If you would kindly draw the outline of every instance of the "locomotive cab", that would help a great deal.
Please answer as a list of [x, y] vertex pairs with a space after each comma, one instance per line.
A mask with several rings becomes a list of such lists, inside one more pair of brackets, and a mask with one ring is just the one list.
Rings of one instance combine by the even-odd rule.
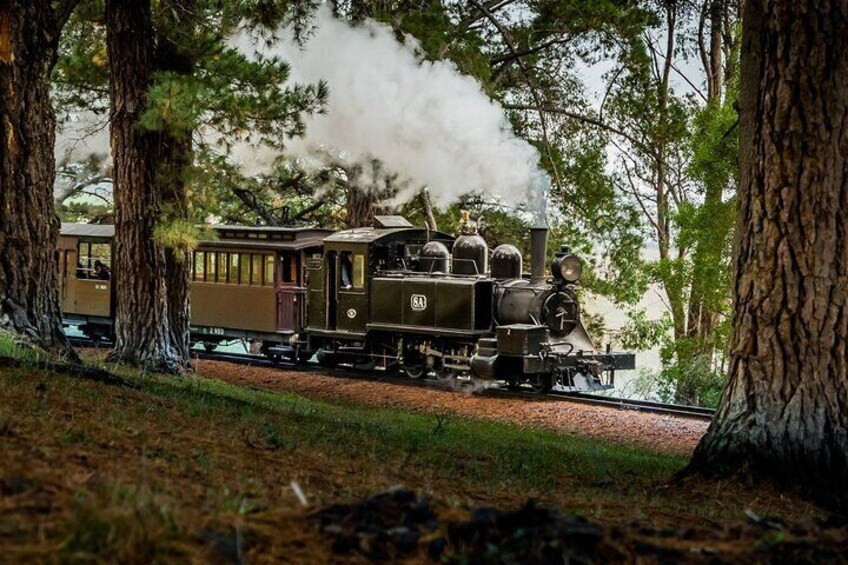
[[368, 331], [376, 296], [381, 300], [380, 289], [375, 286], [377, 276], [420, 271], [423, 264], [422, 249], [437, 242], [444, 248], [454, 240], [450, 235], [414, 227], [406, 220], [397, 216], [375, 216], [375, 227], [357, 228], [335, 233], [325, 239], [323, 257], [314, 258], [308, 263], [309, 295], [308, 328], [322, 344], [329, 339], [364, 339]]

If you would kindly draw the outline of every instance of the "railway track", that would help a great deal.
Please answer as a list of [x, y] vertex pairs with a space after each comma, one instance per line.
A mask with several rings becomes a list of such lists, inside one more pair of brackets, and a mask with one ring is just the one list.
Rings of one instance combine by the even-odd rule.
[[[498, 384], [481, 390], [487, 394], [512, 396], [527, 399], [553, 399], [575, 403], [664, 415], [683, 418], [710, 421], [715, 413], [714, 409], [702, 407], [670, 404], [585, 393], [579, 393], [557, 390], [541, 396], [529, 390], [510, 390]], [[319, 371], [337, 378], [358, 379], [385, 380], [406, 385], [444, 390], [466, 390], [476, 388], [471, 382], [462, 380], [446, 381], [436, 379], [400, 380], [387, 375], [375, 375], [374, 371], [351, 369], [329, 369], [314, 366], [273, 361], [257, 355], [245, 353], [193, 350], [194, 358], [221, 361], [250, 366], [286, 369], [305, 373]], [[90, 340], [72, 337], [70, 342], [78, 347], [91, 347], [96, 345]], [[251, 387], [266, 392], [275, 391], [259, 387]]]

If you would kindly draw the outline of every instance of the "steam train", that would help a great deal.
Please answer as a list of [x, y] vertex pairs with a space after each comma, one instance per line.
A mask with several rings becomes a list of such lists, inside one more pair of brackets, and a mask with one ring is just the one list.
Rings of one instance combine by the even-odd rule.
[[[465, 212], [458, 237], [413, 226], [401, 216], [376, 216], [374, 226], [335, 232], [323, 229], [232, 226], [214, 226], [217, 238], [203, 242], [192, 255], [191, 340], [211, 350], [229, 340], [250, 340], [263, 354], [275, 360], [312, 361], [326, 367], [345, 365], [384, 371], [399, 370], [409, 378], [466, 376], [489, 381], [504, 381], [511, 386], [530, 385], [538, 392], [548, 392], [555, 384], [575, 390], [596, 390], [613, 386], [615, 370], [635, 368], [634, 354], [597, 350], [583, 324], [576, 290], [582, 271], [582, 261], [565, 247], [555, 254], [546, 275], [547, 228], [535, 228], [530, 231], [531, 267], [529, 276], [524, 276], [522, 254], [514, 245], [504, 244], [491, 251]], [[92, 265], [111, 265], [114, 227], [63, 223], [59, 246], [64, 324], [76, 326], [91, 339], [109, 338], [113, 330], [115, 285], [132, 283], [120, 280], [120, 272], [106, 279]]]

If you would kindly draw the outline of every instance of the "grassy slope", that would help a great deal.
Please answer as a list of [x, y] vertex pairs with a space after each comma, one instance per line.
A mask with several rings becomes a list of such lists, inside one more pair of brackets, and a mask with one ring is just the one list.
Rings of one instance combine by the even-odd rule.
[[[68, 556], [119, 559], [176, 558], [198, 551], [206, 541], [237, 532], [248, 554], [323, 559], [326, 548], [302, 519], [303, 510], [289, 484], [295, 480], [313, 505], [366, 495], [399, 484], [431, 493], [448, 513], [481, 504], [515, 506], [532, 496], [603, 522], [612, 523], [651, 518], [667, 523], [738, 517], [744, 508], [734, 492], [704, 496], [662, 485], [685, 461], [625, 446], [603, 445], [588, 439], [497, 424], [308, 400], [291, 394], [268, 394], [199, 378], [148, 377], [123, 372], [140, 387], [134, 390], [24, 369], [0, 369], [0, 444], [2, 511], [0, 515], [0, 544], [10, 557], [41, 556], [58, 551]], [[744, 503], [756, 505], [756, 494]]]

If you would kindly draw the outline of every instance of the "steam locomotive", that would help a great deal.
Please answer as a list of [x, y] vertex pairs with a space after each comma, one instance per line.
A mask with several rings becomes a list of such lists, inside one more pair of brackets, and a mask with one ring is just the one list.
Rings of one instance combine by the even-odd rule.
[[[582, 272], [582, 261], [565, 246], [554, 255], [546, 275], [547, 228], [533, 228], [530, 233], [531, 263], [530, 276], [524, 276], [522, 254], [514, 245], [502, 244], [490, 252], [475, 223], [464, 212], [459, 237], [415, 227], [400, 216], [377, 216], [373, 227], [334, 232], [312, 228], [216, 226], [217, 238], [203, 242], [193, 254], [191, 339], [211, 350], [227, 340], [248, 339], [271, 359], [311, 360], [328, 367], [341, 364], [381, 371], [399, 370], [409, 378], [466, 376], [489, 381], [504, 381], [513, 387], [528, 383], [538, 392], [548, 392], [555, 384], [575, 390], [595, 390], [613, 386], [615, 370], [635, 368], [634, 354], [597, 350], [583, 325], [576, 289]], [[63, 225], [60, 243], [60, 266], [65, 322], [79, 327], [85, 334], [95, 338], [111, 336], [115, 286], [127, 282], [85, 276], [93, 262], [110, 265], [113, 233], [111, 226]]]

